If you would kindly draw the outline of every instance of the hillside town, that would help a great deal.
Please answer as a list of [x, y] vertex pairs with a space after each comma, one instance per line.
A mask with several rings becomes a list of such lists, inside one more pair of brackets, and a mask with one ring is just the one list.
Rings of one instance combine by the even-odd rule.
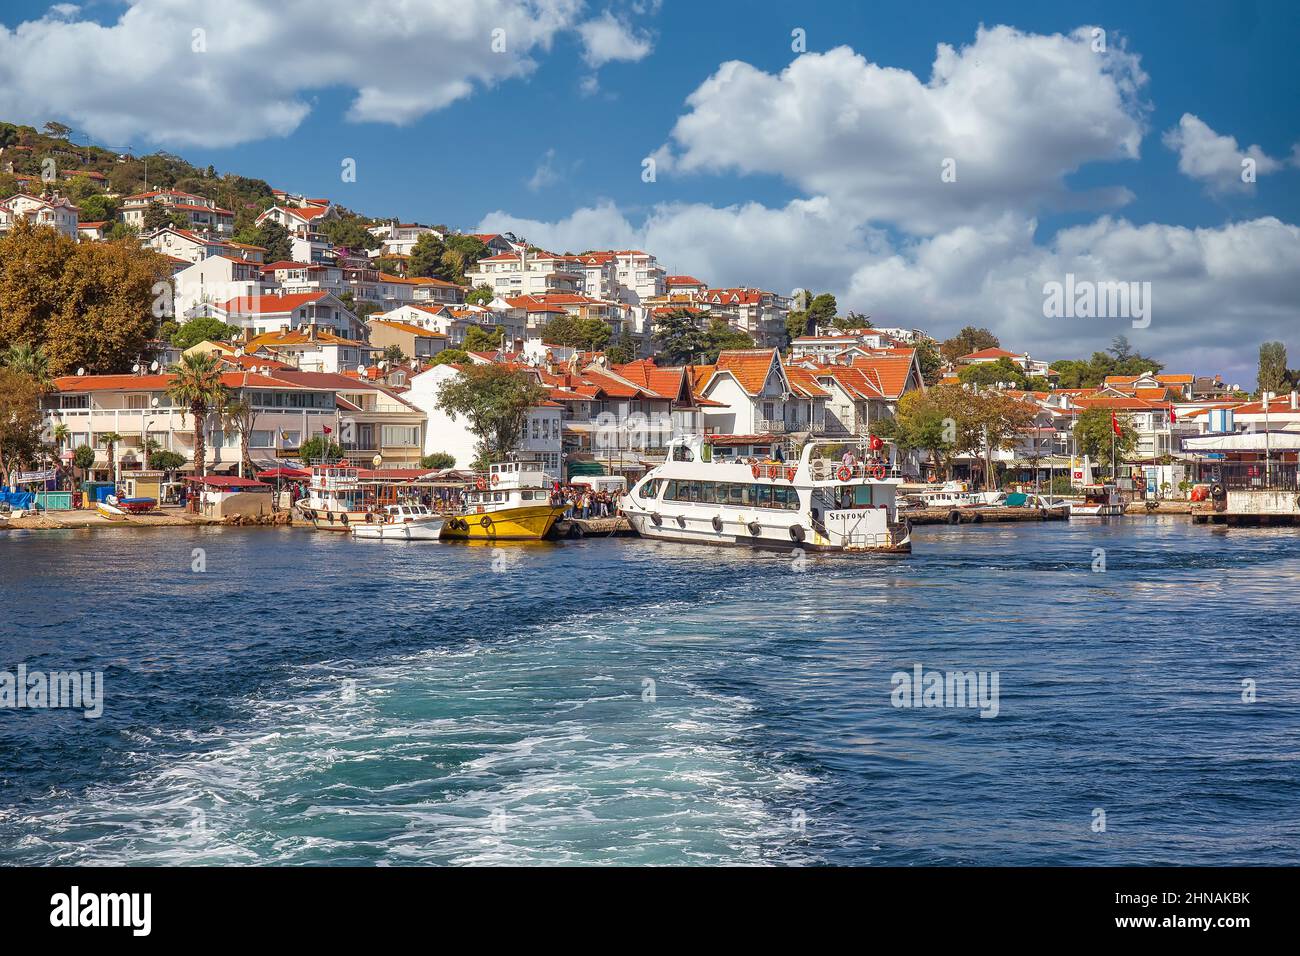
[[[150, 329], [137, 350], [93, 363], [67, 357], [51, 322], [45, 338], [4, 326], [7, 366], [31, 370], [39, 380], [40, 447], [10, 435], [3, 457], [6, 485], [25, 477], [120, 483], [136, 472], [248, 476], [301, 463], [306, 449], [370, 469], [474, 471], [501, 457], [532, 461], [563, 483], [582, 473], [621, 476], [631, 483], [663, 461], [670, 438], [690, 434], [707, 435], [720, 456], [793, 456], [808, 439], [887, 439], [897, 447], [896, 473], [913, 481], [959, 480], [990, 489], [1017, 482], [1065, 491], [1105, 474], [1137, 479], [1153, 497], [1186, 497], [1205, 463], [1295, 460], [1300, 431], [1295, 374], [1275, 355], [1276, 372], [1252, 396], [1211, 369], [1170, 369], [1135, 352], [1123, 336], [1089, 361], [1048, 360], [1005, 348], [993, 332], [970, 326], [948, 339], [855, 313], [840, 315], [833, 295], [726, 285], [690, 274], [668, 274], [653, 250], [546, 251], [513, 234], [469, 234], [401, 219], [369, 220], [326, 198], [273, 189], [262, 201], [231, 209], [209, 197], [171, 185], [118, 193], [110, 175], [80, 168], [48, 177], [25, 173], [39, 158], [21, 137], [0, 149], [0, 173], [17, 187], [0, 206], [0, 245], [52, 233], [83, 249], [127, 243], [153, 262], [164, 281], [150, 285]], [[446, 406], [446, 385], [487, 367], [527, 390], [528, 406], [507, 446], [493, 445], [471, 416]], [[193, 406], [177, 400], [175, 372], [197, 357], [217, 370], [221, 397], [199, 407], [204, 427], [196, 428]], [[243, 427], [231, 427], [224, 405], [244, 410]], [[84, 211], [113, 210], [113, 219], [86, 220]]]

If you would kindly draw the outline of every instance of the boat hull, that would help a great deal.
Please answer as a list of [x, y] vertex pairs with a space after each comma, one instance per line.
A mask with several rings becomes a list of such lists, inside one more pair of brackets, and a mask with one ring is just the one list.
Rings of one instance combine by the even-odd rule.
[[790, 524], [766, 525], [759, 522], [759, 534], [753, 534], [749, 524], [739, 519], [723, 520], [721, 531], [713, 525], [712, 518], [704, 519], [696, 516], [662, 517], [659, 525], [654, 522], [651, 514], [638, 511], [624, 512], [629, 523], [639, 536], [649, 539], [727, 547], [744, 547], [753, 549], [787, 551], [799, 550], [825, 552], [899, 554], [911, 554], [910, 530], [904, 525], [896, 525], [881, 534], [845, 538], [828, 529], [823, 534], [815, 528], [805, 532], [802, 541], [792, 535]]
[[430, 519], [405, 522], [393, 522], [352, 525], [351, 531], [354, 538], [390, 541], [428, 541], [439, 540], [445, 523], [441, 516]]
[[1125, 506], [1118, 504], [1090, 505], [1079, 505], [1071, 504], [1069, 508], [1069, 517], [1099, 517], [1120, 516], [1125, 514]]
[[563, 507], [541, 505], [537, 506], [504, 509], [492, 512], [462, 514], [447, 520], [442, 529], [442, 539], [447, 540], [490, 541], [521, 540], [539, 540], [547, 535], [555, 523], [563, 514]]

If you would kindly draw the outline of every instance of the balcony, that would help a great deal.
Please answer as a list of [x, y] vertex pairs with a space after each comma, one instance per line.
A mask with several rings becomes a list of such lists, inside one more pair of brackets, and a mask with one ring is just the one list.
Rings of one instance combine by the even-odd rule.
[[786, 431], [786, 426], [783, 420], [777, 420], [759, 419], [755, 421], [755, 434], [784, 434]]

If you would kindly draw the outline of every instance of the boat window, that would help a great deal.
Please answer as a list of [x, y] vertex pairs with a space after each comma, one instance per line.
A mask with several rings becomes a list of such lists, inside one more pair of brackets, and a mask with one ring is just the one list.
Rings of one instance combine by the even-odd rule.
[[873, 486], [869, 485], [859, 485], [855, 487], [855, 507], [873, 507]]
[[492, 498], [493, 502], [502, 502], [504, 499], [503, 492], [494, 492]]
[[673, 450], [673, 460], [681, 462], [691, 462], [695, 459], [688, 447], [682, 446], [676, 446]]
[[744, 504], [745, 500], [745, 490], [747, 486], [737, 483], [727, 483], [727, 502], [733, 506], [740, 506]]
[[531, 501], [533, 497], [533, 492], [525, 490], [521, 492], [521, 496], [522, 500]]
[[664, 494], [664, 500], [677, 500], [677, 480], [671, 479], [667, 481], [667, 485]]
[[638, 493], [642, 499], [653, 499], [657, 496], [657, 492], [662, 480], [660, 479], [652, 478], [643, 483]]
[[702, 503], [707, 503], [711, 504], [716, 502], [716, 483], [707, 481], [700, 484], [700, 496], [698, 500]]

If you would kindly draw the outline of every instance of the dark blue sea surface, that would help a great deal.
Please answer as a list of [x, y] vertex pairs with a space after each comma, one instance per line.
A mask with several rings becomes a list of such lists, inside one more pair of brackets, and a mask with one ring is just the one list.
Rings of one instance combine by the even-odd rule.
[[[0, 533], [0, 669], [102, 671], [105, 714], [93, 721], [72, 710], [0, 709], [0, 863], [9, 864], [1030, 864], [1294, 864], [1300, 862], [1300, 533], [1196, 526], [1183, 517], [917, 529], [911, 558], [788, 555], [611, 539], [507, 547], [369, 542], [295, 529], [170, 529]], [[921, 669], [998, 674], [997, 716], [969, 707], [897, 707], [892, 675]]]

